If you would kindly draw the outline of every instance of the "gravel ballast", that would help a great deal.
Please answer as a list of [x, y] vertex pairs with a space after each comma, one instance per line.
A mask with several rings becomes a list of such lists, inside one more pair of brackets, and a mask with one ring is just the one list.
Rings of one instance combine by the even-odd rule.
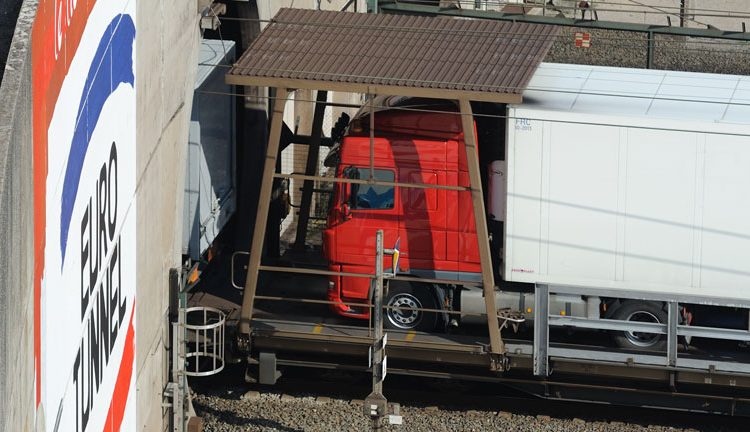
[[[202, 418], [205, 431], [358, 431], [369, 430], [370, 422], [363, 414], [361, 401], [309, 396], [292, 396], [275, 393], [261, 393], [250, 391], [250, 396], [246, 397], [238, 392], [219, 394], [198, 394], [194, 399], [195, 409]], [[560, 418], [553, 416], [520, 414], [503, 411], [452, 410], [433, 407], [400, 406], [404, 425], [388, 426], [386, 430], [415, 432], [468, 431], [497, 431], [602, 432], [662, 432], [737, 431], [742, 430], [719, 425], [694, 428], [679, 428], [670, 426], [627, 423], [620, 421], [594, 421], [575, 418]], [[596, 413], [596, 406], [592, 406], [592, 413]]]
[[[578, 28], [563, 28], [543, 61], [557, 63], [568, 63], [637, 68], [645, 68], [647, 64], [648, 35], [644, 33]], [[655, 35], [654, 40], [653, 68], [683, 71], [746, 75], [750, 74], [750, 43], [725, 40], [691, 38], [680, 36]], [[575, 47], [575, 37], [578, 32], [590, 34], [590, 48]]]

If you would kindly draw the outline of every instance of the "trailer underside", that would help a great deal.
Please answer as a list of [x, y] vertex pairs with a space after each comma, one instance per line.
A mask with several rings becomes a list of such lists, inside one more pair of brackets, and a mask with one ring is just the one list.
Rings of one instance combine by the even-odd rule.
[[[534, 346], [534, 332], [528, 328], [516, 334], [506, 329], [503, 334], [507, 350], [508, 370], [504, 372], [491, 371], [486, 326], [467, 326], [448, 333], [389, 330], [386, 350], [389, 374], [476, 381], [496, 382], [544, 398], [672, 409], [750, 417], [750, 351], [735, 342], [694, 339], [689, 348], [680, 343], [676, 366], [667, 366], [666, 354], [620, 350], [614, 345], [606, 331], [572, 329], [559, 326], [550, 327], [546, 361], [547, 376], [534, 375], [540, 361], [539, 347]], [[284, 367], [298, 367], [369, 372], [368, 351], [372, 345], [372, 329], [368, 322], [335, 316], [325, 303], [326, 277], [293, 274], [265, 273], [259, 288], [252, 328], [247, 381], [273, 385]], [[232, 288], [220, 263], [214, 263], [219, 269], [205, 273], [203, 282], [191, 297], [190, 304], [216, 307], [227, 312], [229, 325], [238, 323], [242, 292]]]

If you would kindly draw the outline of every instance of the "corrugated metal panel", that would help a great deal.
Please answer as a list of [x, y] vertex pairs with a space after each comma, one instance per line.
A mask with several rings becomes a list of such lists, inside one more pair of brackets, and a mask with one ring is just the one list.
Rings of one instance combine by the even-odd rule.
[[481, 100], [518, 101], [523, 90], [550, 47], [558, 30], [553, 26], [455, 18], [373, 14], [295, 9], [282, 9], [229, 72], [226, 79], [231, 84], [323, 89], [433, 97], [463, 97]]

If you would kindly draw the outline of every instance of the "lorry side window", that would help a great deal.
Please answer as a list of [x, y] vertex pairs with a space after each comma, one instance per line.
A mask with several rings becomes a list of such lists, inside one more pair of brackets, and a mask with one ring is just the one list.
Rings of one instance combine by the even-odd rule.
[[[394, 199], [395, 195], [393, 186], [358, 184], [352, 184], [349, 199], [349, 205], [352, 210], [358, 209], [379, 210], [390, 209], [394, 208]], [[356, 179], [368, 179], [370, 174], [369, 168], [360, 168], [350, 167], [345, 170], [344, 174], [347, 178]], [[392, 170], [374, 169], [374, 177], [376, 181], [380, 181], [395, 182], [395, 174]]]

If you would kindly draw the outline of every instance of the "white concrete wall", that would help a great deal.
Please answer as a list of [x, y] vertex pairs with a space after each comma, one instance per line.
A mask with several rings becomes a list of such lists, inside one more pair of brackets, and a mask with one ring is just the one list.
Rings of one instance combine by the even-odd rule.
[[[146, 431], [166, 430], [169, 424], [162, 396], [167, 381], [168, 355], [166, 349], [169, 268], [180, 266], [182, 199], [187, 133], [199, 44], [198, 0], [140, 0], [137, 12], [137, 191], [138, 259], [136, 375], [137, 430]], [[5, 400], [0, 405], [0, 431], [25, 431], [42, 430], [56, 420], [42, 410], [35, 412], [34, 382], [33, 263], [33, 196], [31, 74], [30, 36], [37, 4], [36, 0], [27, 0], [22, 8], [0, 93], [0, 242], [7, 246], [0, 249], [0, 392]]]
[[[666, 15], [669, 15], [673, 26], [679, 26], [681, 0], [644, 0], [634, 1], [612, 0], [588, 0], [592, 7], [596, 9], [599, 20], [608, 21], [616, 21], [643, 24], [668, 25]], [[750, 26], [750, 19], [738, 17], [738, 15], [750, 15], [750, 1], [744, 0], [686, 0], [686, 15], [685, 26], [693, 28], [706, 28], [709, 24], [723, 30], [734, 31], [742, 31], [741, 22], [746, 21]], [[566, 16], [573, 17], [578, 0], [553, 0], [555, 6], [559, 8]], [[547, 3], [548, 0], [534, 0], [538, 4]], [[541, 14], [543, 10], [539, 9], [531, 13]], [[550, 13], [549, 8], [544, 13]], [[579, 11], [577, 17], [581, 16]]]
[[[268, 24], [267, 20], [274, 17], [280, 8], [286, 8], [308, 9], [323, 10], [341, 10], [348, 0], [256, 0], [260, 18], [262, 20], [261, 25], [261, 31]], [[366, 0], [357, 0], [357, 12], [366, 12]], [[353, 12], [353, 5], [348, 10]]]
[[168, 276], [170, 268], [179, 267], [181, 258], [181, 229], [184, 174], [189, 122], [200, 37], [198, 26], [198, 2], [194, 0], [142, 0], [138, 2], [137, 67], [137, 166], [138, 180], [137, 187], [138, 263], [136, 358], [137, 378], [137, 423], [140, 431], [164, 430], [169, 423], [164, 419], [168, 412], [161, 406], [164, 387], [168, 381], [168, 305], [169, 293]]
[[[665, 14], [669, 14], [673, 26], [679, 25], [679, 19], [681, 0], [656, 0], [640, 1], [644, 6], [633, 3], [623, 2], [619, 0], [594, 0], [593, 3], [597, 9], [602, 10], [598, 13], [600, 20], [633, 22], [633, 23], [667, 25]], [[750, 3], [746, 0], [687, 0], [686, 5], [687, 13], [685, 23], [686, 27], [697, 28], [705, 28], [709, 24], [724, 30], [741, 30], [741, 19], [733, 17], [717, 17], [711, 15], [726, 15], [730, 12], [736, 12], [746, 14], [750, 13]]]

